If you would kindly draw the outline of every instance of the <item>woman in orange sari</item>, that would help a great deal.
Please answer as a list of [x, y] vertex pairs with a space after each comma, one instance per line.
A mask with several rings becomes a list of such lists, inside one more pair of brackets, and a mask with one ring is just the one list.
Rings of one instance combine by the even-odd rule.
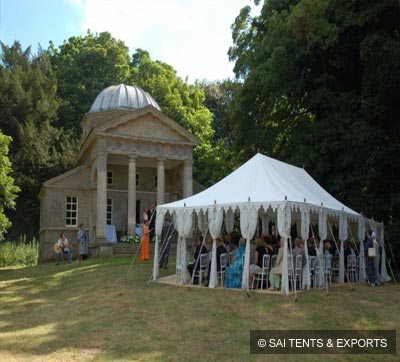
[[150, 233], [149, 224], [148, 220], [145, 220], [143, 226], [143, 236], [141, 242], [141, 255], [140, 260], [143, 261], [149, 260], [150, 256], [149, 245], [149, 237]]

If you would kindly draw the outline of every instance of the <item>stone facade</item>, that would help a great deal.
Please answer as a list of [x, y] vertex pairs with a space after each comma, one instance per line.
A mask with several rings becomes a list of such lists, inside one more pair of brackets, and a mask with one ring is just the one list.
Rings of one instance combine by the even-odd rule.
[[58, 240], [60, 232], [64, 232], [72, 245], [73, 256], [78, 254], [77, 233], [80, 224], [84, 223], [90, 238], [89, 248], [91, 256], [104, 255], [112, 255], [112, 245], [107, 241], [106, 228], [107, 223], [114, 225], [119, 236], [135, 234], [135, 225], [141, 222], [142, 212], [150, 203], [161, 204], [192, 195], [193, 191], [192, 166], [193, 162], [193, 149], [200, 141], [152, 105], [132, 110], [110, 110], [86, 114], [82, 122], [84, 140], [77, 157], [75, 168], [44, 183], [40, 192], [41, 208], [40, 233], [40, 256], [41, 260], [54, 258], [53, 244]]

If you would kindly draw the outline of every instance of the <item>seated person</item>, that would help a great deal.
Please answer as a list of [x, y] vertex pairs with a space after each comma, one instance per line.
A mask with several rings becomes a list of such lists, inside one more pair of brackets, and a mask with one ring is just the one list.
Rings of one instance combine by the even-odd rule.
[[236, 237], [233, 239], [234, 255], [231, 261], [231, 265], [227, 268], [226, 273], [225, 288], [241, 288], [242, 286], [243, 257], [245, 253], [245, 248], [244, 246], [246, 241], [242, 237], [240, 240]]
[[68, 239], [66, 238], [64, 233], [60, 233], [60, 238], [57, 243], [57, 250], [56, 261], [56, 265], [59, 265], [60, 259], [61, 261], [62, 254], [64, 254], [68, 257], [67, 258], [68, 263], [71, 263], [71, 253], [69, 247]]
[[304, 255], [304, 250], [303, 246], [304, 246], [303, 242], [301, 238], [296, 238], [294, 244], [294, 248], [292, 252], [294, 258], [298, 255]]
[[280, 238], [279, 243], [279, 249], [278, 254], [275, 265], [271, 270], [269, 275], [270, 287], [268, 290], [272, 291], [273, 290], [279, 289], [280, 283], [280, 276], [282, 272], [282, 265], [283, 255], [284, 243], [282, 239], [283, 238]]
[[316, 256], [316, 252], [315, 245], [313, 238], [309, 238], [307, 241], [308, 251], [308, 255], [311, 256]]
[[194, 260], [193, 262], [188, 264], [187, 269], [190, 273], [190, 277], [192, 278], [194, 270], [198, 271], [200, 268], [200, 254], [205, 254], [208, 252], [206, 247], [203, 244], [203, 236], [200, 235], [197, 239], [197, 243], [194, 255]]
[[[216, 246], [217, 254], [216, 252], [217, 258], [217, 272], [221, 270], [220, 257], [222, 254], [227, 253], [227, 250], [223, 243], [223, 241], [221, 237], [217, 237], [216, 240]], [[211, 261], [210, 259], [209, 266], [209, 272], [207, 276], [207, 280], [206, 285], [210, 284], [209, 283], [210, 276], [211, 272]]]
[[253, 262], [250, 266], [249, 269], [249, 285], [251, 286], [253, 281], [254, 275], [255, 274], [261, 272], [262, 270], [263, 261], [264, 255], [269, 254], [267, 255], [272, 255], [273, 251], [273, 249], [271, 245], [270, 244], [270, 240], [268, 236], [261, 235], [259, 243], [259, 245], [256, 249], [254, 253], [254, 257]]

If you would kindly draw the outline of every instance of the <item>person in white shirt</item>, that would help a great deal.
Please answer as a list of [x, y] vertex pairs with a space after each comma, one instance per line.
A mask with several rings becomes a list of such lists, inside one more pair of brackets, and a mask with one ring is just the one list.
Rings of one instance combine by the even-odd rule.
[[60, 259], [61, 261], [62, 254], [65, 254], [67, 257], [67, 262], [70, 263], [71, 263], [71, 253], [69, 247], [68, 239], [66, 238], [64, 233], [60, 233], [60, 238], [57, 243], [57, 250], [56, 261], [56, 265], [59, 265]]

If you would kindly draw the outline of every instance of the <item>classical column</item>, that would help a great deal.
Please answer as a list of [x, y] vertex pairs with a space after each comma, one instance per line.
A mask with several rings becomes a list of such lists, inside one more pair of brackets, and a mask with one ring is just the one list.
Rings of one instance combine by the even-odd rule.
[[193, 195], [193, 172], [192, 168], [193, 164], [193, 160], [192, 159], [188, 159], [184, 161], [183, 180], [183, 197], [185, 198]]
[[107, 194], [107, 153], [99, 153], [97, 160], [97, 196], [96, 194], [97, 201], [96, 224], [96, 241], [106, 241], [106, 216]]
[[136, 156], [129, 156], [128, 175], [128, 208], [127, 223], [128, 235], [135, 236], [136, 218]]
[[164, 204], [165, 200], [165, 161], [164, 159], [160, 159], [158, 160], [157, 171], [157, 205], [159, 205]]

